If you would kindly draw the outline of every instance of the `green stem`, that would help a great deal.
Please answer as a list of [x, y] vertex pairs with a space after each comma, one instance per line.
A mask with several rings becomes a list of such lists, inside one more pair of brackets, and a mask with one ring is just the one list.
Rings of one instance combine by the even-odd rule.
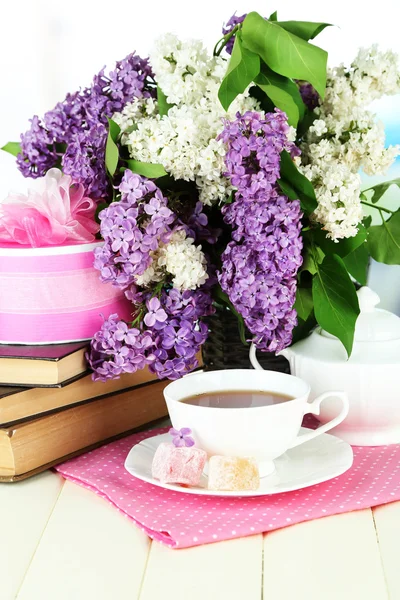
[[[218, 57], [221, 53], [223, 49], [231, 38], [239, 29], [239, 25], [236, 25], [231, 32], [227, 34], [222, 38], [218, 41], [214, 48], [213, 55]], [[218, 48], [219, 44], [221, 46]]]
[[362, 204], [380, 211], [380, 212], [383, 211], [392, 214], [394, 214], [395, 211], [393, 211], [384, 207], [381, 207], [365, 201], [361, 201], [361, 205]]

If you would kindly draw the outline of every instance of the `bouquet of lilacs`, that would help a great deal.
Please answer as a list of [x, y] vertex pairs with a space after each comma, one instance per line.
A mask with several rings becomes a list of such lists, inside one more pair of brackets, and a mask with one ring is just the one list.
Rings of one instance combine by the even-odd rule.
[[[400, 147], [385, 148], [384, 129], [367, 107], [375, 98], [400, 92], [400, 74], [396, 55], [373, 48], [361, 50], [349, 67], [327, 68], [327, 52], [310, 42], [329, 24], [278, 20], [276, 12], [267, 19], [254, 12], [228, 20], [212, 54], [198, 40], [183, 41], [170, 33], [160, 38], [146, 60], [132, 54], [117, 64], [108, 76], [102, 69], [89, 87], [69, 95], [41, 118], [35, 116], [20, 143], [9, 143], [4, 149], [16, 155], [20, 170], [28, 177], [42, 177], [51, 169], [60, 169], [96, 203], [103, 245], [95, 250], [94, 264], [102, 280], [122, 289], [132, 304], [132, 318], [129, 323], [112, 314], [91, 342], [90, 362], [95, 377], [104, 380], [147, 366], [161, 378], [176, 379], [197, 366], [197, 355], [209, 332], [204, 320], [219, 305], [226, 307], [237, 317], [243, 343], [253, 342], [259, 350], [276, 353], [310, 331], [317, 323], [342, 341], [349, 355], [352, 348], [355, 324], [359, 311], [355, 283], [365, 284], [369, 257], [390, 264], [400, 264], [400, 213], [377, 204], [388, 187], [399, 180], [383, 183], [361, 192], [360, 168], [368, 175], [385, 172], [400, 152]], [[363, 212], [363, 204], [377, 209], [383, 224], [373, 226]]]

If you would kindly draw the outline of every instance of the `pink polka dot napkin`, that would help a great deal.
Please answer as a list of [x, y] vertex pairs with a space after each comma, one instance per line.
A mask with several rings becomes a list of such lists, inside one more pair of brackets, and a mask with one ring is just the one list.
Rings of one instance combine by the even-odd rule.
[[133, 521], [152, 538], [172, 548], [182, 548], [269, 531], [311, 519], [388, 503], [400, 499], [400, 445], [373, 447], [354, 447], [354, 463], [349, 471], [329, 481], [296, 491], [269, 496], [237, 498], [212, 497], [185, 494], [157, 487], [133, 477], [124, 468], [125, 459], [132, 447], [147, 437], [167, 432], [167, 428], [134, 434], [59, 465], [57, 469], [64, 477], [91, 490], [106, 499]]

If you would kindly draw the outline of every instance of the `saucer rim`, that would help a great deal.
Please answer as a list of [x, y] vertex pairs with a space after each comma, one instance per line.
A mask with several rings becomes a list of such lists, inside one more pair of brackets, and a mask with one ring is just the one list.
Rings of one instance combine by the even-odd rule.
[[[134, 445], [130, 450], [125, 460], [124, 465], [125, 470], [132, 476], [140, 480], [155, 486], [175, 492], [195, 495], [225, 497], [244, 497], [269, 496], [284, 493], [293, 492], [325, 482], [339, 476], [351, 468], [354, 456], [352, 446], [345, 441], [338, 437], [328, 433], [324, 433], [310, 441], [289, 450], [288, 452], [293, 453], [318, 440], [322, 443], [325, 438], [331, 438], [343, 448], [343, 451], [345, 447], [348, 455], [345, 461], [343, 460], [333, 474], [323, 476], [314, 478], [310, 475], [308, 483], [299, 485], [285, 486], [289, 489], [276, 489], [273, 485], [269, 491], [261, 488], [261, 484], [259, 490], [245, 491], [229, 491], [209, 490], [206, 488], [182, 487], [177, 484], [171, 484], [165, 483], [137, 472], [134, 468], [128, 465], [132, 461], [132, 457], [138, 450], [138, 446], [142, 446], [146, 443], [150, 442], [154, 442], [156, 438], [160, 438], [160, 444], [171, 439], [168, 433], [163, 433], [150, 436]], [[261, 479], [261, 481], [266, 480], [274, 475], [272, 474]], [[285, 453], [276, 460], [282, 459], [288, 454]], [[309, 431], [309, 429], [302, 427], [300, 431]]]

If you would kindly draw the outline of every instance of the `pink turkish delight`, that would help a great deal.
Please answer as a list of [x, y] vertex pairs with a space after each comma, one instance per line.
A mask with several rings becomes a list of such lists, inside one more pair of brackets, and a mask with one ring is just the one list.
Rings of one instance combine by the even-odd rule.
[[175, 447], [174, 445], [166, 443], [161, 443], [158, 447], [155, 453], [152, 464], [152, 476], [164, 483], [177, 483], [187, 485], [195, 486], [199, 484], [202, 473], [207, 457], [206, 452], [198, 448], [192, 447]]

